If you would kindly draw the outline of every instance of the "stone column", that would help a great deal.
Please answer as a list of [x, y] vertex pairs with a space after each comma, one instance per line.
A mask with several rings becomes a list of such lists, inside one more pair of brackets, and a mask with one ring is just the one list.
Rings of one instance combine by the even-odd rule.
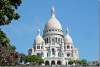
[[58, 57], [58, 52], [56, 47], [55, 52], [55, 57]]

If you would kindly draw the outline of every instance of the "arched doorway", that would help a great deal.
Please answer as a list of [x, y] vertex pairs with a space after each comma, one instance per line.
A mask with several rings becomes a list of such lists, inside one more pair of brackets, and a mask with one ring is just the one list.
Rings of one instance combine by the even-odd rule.
[[45, 65], [49, 65], [49, 61], [45, 61]]
[[55, 61], [51, 61], [51, 65], [55, 65]]
[[61, 65], [61, 61], [57, 61], [57, 64], [60, 65]]

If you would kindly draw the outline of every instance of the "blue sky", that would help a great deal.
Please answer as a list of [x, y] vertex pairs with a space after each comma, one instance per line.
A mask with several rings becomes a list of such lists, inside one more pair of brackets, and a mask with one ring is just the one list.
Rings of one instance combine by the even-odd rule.
[[17, 11], [21, 16], [21, 18], [17, 21], [12, 21], [12, 23], [6, 26], [3, 26], [1, 27], [2, 29], [7, 35], [10, 39], [12, 44], [16, 46], [17, 50], [17, 51], [28, 54], [27, 53], [28, 48], [31, 48], [35, 37], [37, 33], [37, 29], [40, 28], [41, 30], [41, 35], [44, 28], [45, 23], [46, 24], [49, 19], [51, 15], [51, 7], [54, 6], [55, 6], [56, 12], [56, 16], [61, 23], [63, 28], [64, 33], [65, 32], [68, 26], [70, 30], [70, 33], [73, 39], [75, 47], [76, 47], [80, 50], [79, 51], [80, 58], [84, 58], [88, 60], [94, 60], [98, 58], [98, 54], [99, 34], [98, 10], [98, 0], [23, 0], [23, 2], [22, 4]]

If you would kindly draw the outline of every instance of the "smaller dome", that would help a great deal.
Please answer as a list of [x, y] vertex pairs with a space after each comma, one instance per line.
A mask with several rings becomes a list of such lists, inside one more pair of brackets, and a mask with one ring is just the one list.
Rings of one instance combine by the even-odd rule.
[[[37, 35], [35, 40], [36, 44], [40, 45], [40, 43], [41, 45], [44, 41], [41, 35], [40, 34], [39, 32], [38, 35]], [[40, 30], [37, 31], [40, 32]]]
[[73, 43], [73, 41], [70, 35], [69, 34], [65, 35], [65, 36], [64, 40], [65, 38], [65, 43]]
[[64, 38], [64, 40], [66, 44], [69, 43], [73, 43], [73, 41], [70, 35], [69, 34], [69, 29], [67, 27], [67, 33]]

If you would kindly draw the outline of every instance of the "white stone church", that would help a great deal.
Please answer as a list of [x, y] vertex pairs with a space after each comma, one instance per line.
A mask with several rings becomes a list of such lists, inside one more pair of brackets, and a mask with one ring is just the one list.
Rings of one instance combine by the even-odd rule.
[[28, 54], [31, 55], [38, 55], [42, 56], [42, 57], [44, 60], [44, 64], [47, 65], [64, 65], [68, 64], [68, 61], [71, 60], [78, 60], [79, 58], [78, 49], [74, 47], [73, 41], [72, 37], [71, 37], [67, 26], [66, 30], [67, 28], [67, 32], [65, 33], [63, 32], [62, 27], [58, 19], [56, 18], [55, 14], [55, 10], [56, 9], [52, 8], [51, 13], [51, 17], [47, 23], [44, 28], [43, 35], [40, 34], [40, 30], [38, 30], [38, 33], [34, 41], [33, 47], [32, 48], [28, 50]]

